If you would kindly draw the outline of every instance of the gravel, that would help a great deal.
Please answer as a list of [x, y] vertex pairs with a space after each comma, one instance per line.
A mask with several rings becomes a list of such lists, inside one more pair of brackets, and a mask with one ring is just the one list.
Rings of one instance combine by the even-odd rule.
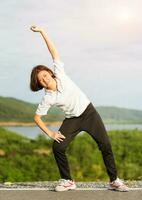
[[[18, 188], [16, 189], [21, 188], [27, 189], [34, 188], [43, 188], [47, 189], [46, 188], [50, 190], [54, 189], [54, 188], [58, 183], [58, 181], [39, 181], [37, 182], [8, 182], [0, 183], [0, 188], [9, 188], [11, 189]], [[77, 187], [80, 188], [107, 188], [108, 186], [108, 182], [102, 182], [98, 181], [100, 182], [76, 182]], [[124, 181], [126, 185], [130, 187], [131, 188], [142, 188], [142, 181]]]

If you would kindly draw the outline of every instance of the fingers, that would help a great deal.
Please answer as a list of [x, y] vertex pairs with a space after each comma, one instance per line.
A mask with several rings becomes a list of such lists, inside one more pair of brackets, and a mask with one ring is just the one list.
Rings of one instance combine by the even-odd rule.
[[59, 137], [55, 139], [57, 140], [55, 141], [58, 141], [60, 144], [60, 141], [63, 141], [63, 139]]
[[55, 139], [59, 144], [61, 140], [62, 143], [63, 140], [59, 138], [57, 139]]
[[59, 141], [64, 141], [60, 138], [56, 138], [55, 140], [59, 143], [61, 142]]
[[30, 30], [31, 29], [32, 30], [36, 28], [36, 26], [35, 25], [31, 26]]
[[[59, 130], [58, 133], [56, 140], [59, 144], [61, 140], [62, 142], [63, 140], [64, 139], [66, 138], [64, 135], [63, 136]], [[63, 139], [62, 139], [62, 138], [63, 138]]]
[[66, 138], [63, 134], [62, 135], [60, 131], [58, 131], [58, 132], [60, 136], [60, 137], [65, 138]]
[[32, 25], [30, 29], [35, 32], [38, 31], [38, 27], [35, 25], [33, 25], [33, 27]]

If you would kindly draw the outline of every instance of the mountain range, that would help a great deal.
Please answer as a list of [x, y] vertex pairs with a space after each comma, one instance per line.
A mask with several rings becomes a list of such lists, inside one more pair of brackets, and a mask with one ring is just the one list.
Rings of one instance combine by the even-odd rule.
[[[6, 97], [0, 96], [0, 122], [33, 122], [33, 117], [37, 108], [38, 104], [31, 103], [18, 99], [11, 97]], [[118, 107], [114, 106], [97, 106], [96, 109], [102, 118], [103, 122], [105, 123], [118, 124], [125, 124], [123, 123], [130, 124], [142, 124], [142, 110], [131, 109]], [[47, 115], [43, 116], [43, 120], [49, 121], [50, 122], [61, 121], [63, 120], [65, 116], [63, 112], [62, 112], [60, 108], [54, 106], [49, 109]]]

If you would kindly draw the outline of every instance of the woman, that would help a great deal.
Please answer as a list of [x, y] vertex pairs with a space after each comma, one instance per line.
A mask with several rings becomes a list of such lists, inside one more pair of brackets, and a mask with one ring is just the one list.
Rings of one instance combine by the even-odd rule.
[[[32, 26], [31, 30], [35, 32], [39, 32], [45, 41], [53, 60], [53, 64], [54, 72], [46, 66], [42, 65], [38, 65], [33, 68], [31, 74], [31, 78], [30, 87], [32, 91], [36, 91], [40, 90], [44, 88], [45, 94], [39, 104], [34, 117], [35, 122], [48, 136], [54, 140], [53, 145], [53, 151], [57, 165], [58, 166], [61, 178], [58, 184], [55, 188], [55, 191], [66, 191], [72, 189], [76, 189], [76, 185], [70, 174], [70, 171], [67, 158], [65, 154], [65, 150], [69, 144], [77, 134], [81, 131], [85, 131], [90, 134], [93, 139], [97, 142], [98, 147], [101, 152], [108, 175], [110, 179], [109, 185], [109, 189], [117, 190], [122, 191], [128, 191], [128, 187], [117, 177], [117, 172], [112, 150], [110, 142], [105, 128], [102, 120], [99, 114], [96, 110], [92, 103], [88, 98], [81, 90], [68, 76], [65, 72], [64, 67], [64, 63], [60, 59], [59, 55], [54, 45], [49, 38], [45, 31], [41, 28], [36, 26]], [[65, 118], [63, 121], [61, 126], [57, 132], [49, 130], [45, 125], [41, 119], [41, 115], [46, 115], [49, 108], [54, 105], [59, 107], [65, 112]]]

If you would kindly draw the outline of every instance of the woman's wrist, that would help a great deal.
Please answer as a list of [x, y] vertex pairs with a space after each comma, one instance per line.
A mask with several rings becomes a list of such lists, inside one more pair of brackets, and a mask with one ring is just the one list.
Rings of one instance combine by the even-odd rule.
[[47, 134], [49, 137], [52, 136], [52, 131], [48, 131]]
[[42, 34], [46, 34], [46, 32], [42, 29], [41, 28], [39, 32]]

